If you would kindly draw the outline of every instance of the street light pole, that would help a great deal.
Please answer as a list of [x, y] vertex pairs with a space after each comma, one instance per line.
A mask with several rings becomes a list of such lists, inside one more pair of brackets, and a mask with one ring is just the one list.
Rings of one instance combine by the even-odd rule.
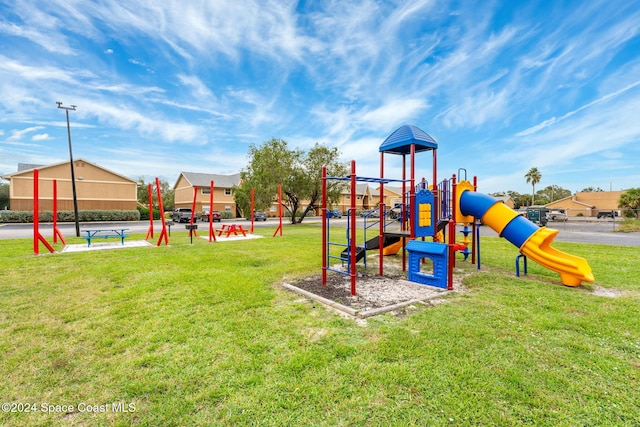
[[68, 141], [70, 161], [71, 174], [72, 192], [73, 196], [74, 216], [75, 221], [76, 237], [80, 237], [79, 220], [75, 179], [74, 161], [73, 160], [71, 137], [70, 129], [69, 114], [69, 110], [75, 111], [77, 106], [73, 105], [70, 107], [66, 107], [62, 106], [62, 102], [56, 102], [59, 109], [64, 109], [66, 113], [66, 117], [68, 134]]

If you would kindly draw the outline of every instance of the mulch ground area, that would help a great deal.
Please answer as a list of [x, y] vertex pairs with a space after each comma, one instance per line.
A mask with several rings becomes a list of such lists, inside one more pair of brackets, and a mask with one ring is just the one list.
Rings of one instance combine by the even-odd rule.
[[411, 301], [432, 299], [442, 296], [447, 293], [445, 290], [406, 281], [406, 273], [398, 267], [385, 268], [385, 275], [379, 277], [377, 268], [370, 268], [368, 270], [358, 271], [356, 282], [356, 296], [351, 295], [351, 281], [349, 276], [330, 271], [327, 272], [327, 284], [323, 286], [320, 274], [298, 280], [289, 284], [305, 291], [358, 311], [364, 311], [386, 307], [390, 307]]

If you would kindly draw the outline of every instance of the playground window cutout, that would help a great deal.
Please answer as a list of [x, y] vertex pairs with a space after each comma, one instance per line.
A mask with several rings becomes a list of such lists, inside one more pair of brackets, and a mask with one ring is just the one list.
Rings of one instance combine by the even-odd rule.
[[420, 273], [429, 276], [433, 276], [434, 274], [434, 265], [433, 260], [429, 257], [424, 257], [419, 259]]

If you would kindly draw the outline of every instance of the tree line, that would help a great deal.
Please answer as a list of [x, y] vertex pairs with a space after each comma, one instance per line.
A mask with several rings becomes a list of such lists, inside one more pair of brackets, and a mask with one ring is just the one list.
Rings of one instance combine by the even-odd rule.
[[[307, 151], [297, 148], [291, 148], [285, 140], [273, 138], [260, 145], [251, 144], [247, 154], [247, 165], [241, 172], [241, 184], [233, 189], [235, 202], [247, 218], [250, 212], [250, 192], [254, 189], [254, 210], [266, 210], [277, 201], [278, 184], [281, 186], [282, 200], [282, 207], [292, 223], [300, 223], [308, 215], [321, 207], [321, 167], [326, 164], [329, 176], [346, 177], [349, 172], [348, 163], [340, 161], [341, 152], [336, 148], [317, 143]], [[532, 167], [524, 176], [525, 181], [532, 186], [532, 194], [522, 194], [512, 190], [489, 194], [495, 197], [508, 197], [512, 199], [516, 209], [533, 205], [544, 205], [573, 195], [572, 191], [557, 185], [550, 185], [536, 191], [536, 185], [542, 181], [542, 175], [538, 168]], [[632, 188], [621, 196], [618, 207], [625, 212], [625, 216], [640, 217], [640, 188]], [[337, 203], [346, 185], [345, 181], [328, 181], [328, 205]], [[166, 181], [161, 181], [164, 210], [171, 210], [174, 206], [173, 190]], [[147, 203], [147, 185], [143, 178], [139, 178], [138, 201], [143, 204]], [[605, 191], [598, 187], [586, 187], [581, 192], [600, 192]], [[157, 193], [153, 192], [154, 204], [157, 204]], [[0, 186], [0, 206], [2, 202], [2, 186]]]

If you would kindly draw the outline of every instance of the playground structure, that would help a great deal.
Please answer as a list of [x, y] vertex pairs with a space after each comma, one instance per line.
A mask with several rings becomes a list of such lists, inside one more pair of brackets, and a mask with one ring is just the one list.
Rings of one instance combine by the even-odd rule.
[[[33, 182], [34, 180], [33, 189], [33, 239], [34, 237], [33, 248], [34, 254], [39, 255], [39, 246], [41, 242], [52, 254], [55, 250], [41, 234], [39, 228], [39, 170], [34, 168]], [[59, 237], [62, 243], [66, 245], [66, 241], [57, 226], [57, 180], [53, 180], [53, 237], [54, 243], [57, 243], [57, 238]]]
[[[232, 234], [246, 237], [248, 233], [253, 234], [254, 230], [254, 222], [255, 218], [251, 214], [251, 224], [250, 229], [246, 230], [240, 225], [234, 224], [222, 225], [220, 229], [215, 229], [213, 225], [213, 215], [208, 215], [209, 231], [208, 238], [210, 242], [217, 242], [217, 238], [225, 234], [227, 238]], [[190, 220], [186, 227], [189, 233], [189, 237], [197, 236], [196, 202], [199, 186], [194, 186], [194, 193]], [[281, 185], [278, 185], [278, 190], [277, 197], [279, 208], [279, 224], [272, 237], [282, 236], [283, 215], [282, 204], [282, 194]], [[153, 210], [152, 189], [151, 183], [149, 184], [148, 191], [148, 201], [150, 213], [150, 225], [145, 240], [153, 237], [154, 233], [153, 218], [152, 214]], [[156, 246], [160, 246], [163, 240], [168, 246], [167, 226], [164, 215], [160, 215], [161, 221], [162, 231]], [[209, 187], [209, 212], [213, 212], [214, 204], [214, 196], [215, 182], [211, 179]], [[164, 212], [162, 205], [161, 187], [158, 178], [156, 178], [156, 185], [160, 212]], [[252, 213], [254, 210], [254, 190], [252, 187], [250, 203]]]
[[[38, 256], [40, 252], [40, 244], [43, 244], [50, 253], [57, 252], [40, 232], [39, 213], [40, 206], [39, 201], [39, 170], [34, 168], [33, 191], [33, 253]], [[224, 233], [228, 238], [231, 234], [246, 237], [248, 232], [253, 234], [254, 219], [252, 215], [251, 230], [244, 230], [242, 225], [231, 224], [225, 225], [220, 229], [213, 229], [213, 216], [209, 214], [209, 242], [216, 241]], [[102, 230], [83, 230], [87, 235], [81, 237], [89, 242], [87, 246], [91, 248], [91, 240], [95, 238], [119, 238], [124, 247], [124, 239], [128, 236], [122, 228], [118, 229], [109, 228]], [[62, 244], [68, 245], [57, 224], [57, 180], [54, 179], [52, 193], [53, 213], [53, 242], [58, 244], [58, 239]], [[144, 240], [154, 239], [153, 202], [153, 184], [148, 184], [147, 192], [149, 211], [149, 226]], [[157, 247], [162, 244], [169, 245], [168, 225], [164, 215], [160, 214], [161, 230], [157, 243]], [[281, 187], [278, 185], [279, 219], [279, 224], [272, 237], [277, 235], [282, 236], [282, 221], [283, 213], [281, 205]], [[190, 237], [197, 235], [197, 225], [195, 221], [195, 209], [192, 209], [192, 215], [190, 219], [190, 223], [186, 226]], [[160, 182], [156, 177], [155, 186], [157, 191], [158, 205], [159, 212], [164, 212]], [[209, 203], [210, 213], [213, 209], [214, 181], [210, 181]], [[198, 189], [197, 185], [194, 189], [194, 204]], [[253, 188], [252, 190], [252, 206], [253, 204]]]
[[[456, 260], [455, 253], [460, 252], [480, 269], [480, 241], [477, 221], [481, 221], [518, 248], [522, 256], [530, 258], [542, 266], [558, 273], [564, 286], [579, 286], [582, 281], [593, 282], [594, 278], [587, 260], [556, 250], [550, 246], [558, 231], [537, 226], [493, 197], [476, 192], [477, 180], [474, 176], [473, 183], [466, 179], [466, 169], [458, 170], [458, 176], [464, 170], [464, 179], [458, 183], [456, 175], [437, 184], [437, 143], [431, 136], [415, 126], [405, 125], [393, 132], [380, 146], [380, 177], [365, 177], [356, 175], [356, 162], [351, 160], [351, 173], [345, 177], [329, 177], [325, 166], [322, 170], [322, 229], [323, 239], [322, 284], [326, 285], [328, 271], [350, 276], [351, 294], [356, 295], [357, 262], [363, 259], [366, 268], [367, 251], [379, 250], [379, 276], [384, 274], [384, 257], [401, 251], [403, 271], [407, 271], [408, 281], [450, 290], [453, 289], [453, 270]], [[349, 182], [351, 207], [347, 211], [346, 244], [331, 240], [331, 212], [327, 206], [327, 181], [333, 180]], [[380, 200], [375, 221], [369, 225], [367, 215], [362, 218], [364, 239], [362, 245], [356, 242], [356, 182], [378, 183]], [[424, 178], [416, 185], [415, 177], [416, 153], [432, 151], [432, 186]], [[385, 178], [384, 167], [385, 154], [402, 155], [402, 177], [398, 179]], [[401, 183], [402, 202], [388, 209], [385, 202], [384, 186], [391, 183]], [[463, 239], [456, 243], [456, 224], [462, 224]], [[367, 230], [377, 225], [377, 235], [367, 240]], [[397, 219], [389, 214], [398, 209]], [[340, 261], [342, 268], [329, 264]], [[407, 178], [407, 156], [409, 156], [409, 173]], [[341, 255], [336, 255], [336, 247], [342, 249]], [[426, 272], [427, 260], [432, 268]]]

